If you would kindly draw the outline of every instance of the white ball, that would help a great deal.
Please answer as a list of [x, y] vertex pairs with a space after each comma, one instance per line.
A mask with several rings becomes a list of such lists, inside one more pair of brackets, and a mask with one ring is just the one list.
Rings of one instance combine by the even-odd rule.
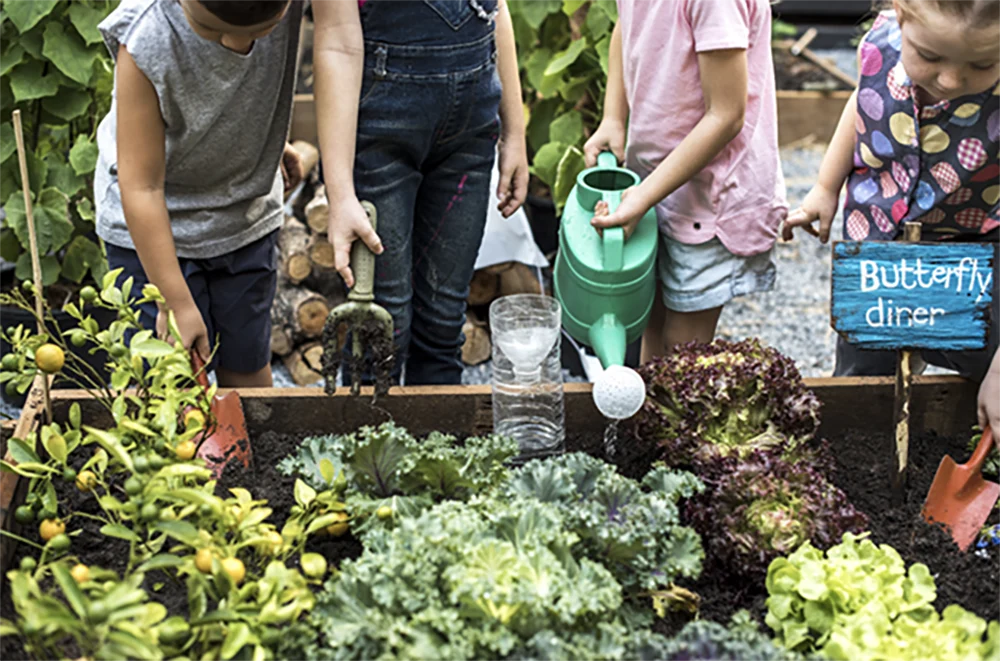
[[620, 365], [613, 365], [606, 369], [596, 381], [593, 390], [593, 400], [599, 411], [607, 418], [621, 420], [633, 416], [642, 406], [645, 400], [646, 390], [644, 381], [636, 371]]

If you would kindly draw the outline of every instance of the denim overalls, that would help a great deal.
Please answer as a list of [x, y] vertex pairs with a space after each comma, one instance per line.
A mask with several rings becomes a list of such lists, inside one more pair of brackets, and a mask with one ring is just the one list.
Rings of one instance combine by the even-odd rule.
[[360, 9], [365, 42], [364, 73], [360, 99], [354, 177], [358, 199], [371, 201], [378, 210], [378, 232], [386, 250], [376, 260], [375, 297], [394, 319], [397, 355], [395, 379], [404, 363], [406, 384], [460, 384], [463, 366], [460, 358], [467, 297], [491, 199], [490, 184], [499, 130], [500, 81], [497, 74], [494, 20], [498, 0], [368, 0]]

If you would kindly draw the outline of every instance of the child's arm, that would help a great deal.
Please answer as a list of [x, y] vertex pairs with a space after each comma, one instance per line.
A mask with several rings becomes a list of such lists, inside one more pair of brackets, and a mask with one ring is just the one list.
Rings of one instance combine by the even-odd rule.
[[599, 229], [623, 225], [628, 236], [646, 212], [694, 176], [716, 157], [728, 143], [738, 135], [742, 129], [747, 98], [747, 64], [746, 51], [742, 49], [728, 49], [698, 52], [698, 63], [706, 113], [679, 145], [656, 168], [640, 185], [630, 190], [614, 213], [593, 218], [592, 225]]
[[353, 0], [312, 3], [314, 18], [314, 67], [317, 120], [325, 183], [329, 204], [328, 237], [335, 250], [335, 266], [349, 287], [353, 287], [354, 279], [350, 267], [350, 250], [354, 240], [361, 238], [376, 255], [383, 251], [381, 243], [356, 195], [353, 177], [359, 99], [363, 75], [364, 45], [357, 2]]
[[[206, 326], [180, 269], [164, 195], [165, 169], [165, 133], [156, 92], [149, 80], [138, 67], [125, 47], [120, 46], [116, 66], [117, 147], [118, 180], [126, 223], [147, 278], [158, 287], [166, 302], [166, 307], [174, 312], [181, 338], [174, 338], [195, 349], [207, 360], [211, 352]], [[164, 338], [167, 334], [166, 319], [162, 309], [156, 321], [157, 332]]]
[[509, 217], [522, 205], [526, 197], [529, 174], [525, 138], [523, 103], [518, 67], [514, 31], [506, 0], [500, 0], [496, 23], [496, 40], [498, 59], [498, 71], [502, 87], [500, 113], [502, 134], [499, 145], [499, 182], [497, 192], [499, 200], [498, 208], [504, 217]]
[[598, 128], [584, 146], [585, 159], [587, 167], [592, 167], [596, 164], [598, 156], [602, 151], [610, 150], [620, 162], [624, 160], [624, 152], [626, 136], [626, 125], [629, 112], [623, 77], [622, 50], [622, 43], [620, 23], [616, 23], [612, 33], [609, 49], [608, 72], [602, 120]]
[[[855, 120], [857, 112], [856, 90], [849, 98], [822, 162], [816, 184], [807, 195], [800, 206], [789, 214], [782, 227], [782, 238], [787, 241], [793, 237], [793, 227], [801, 227], [824, 243], [828, 241], [832, 222], [836, 212], [840, 191], [853, 166], [853, 152], [855, 140]], [[814, 228], [812, 222], [819, 220], [819, 229]]]

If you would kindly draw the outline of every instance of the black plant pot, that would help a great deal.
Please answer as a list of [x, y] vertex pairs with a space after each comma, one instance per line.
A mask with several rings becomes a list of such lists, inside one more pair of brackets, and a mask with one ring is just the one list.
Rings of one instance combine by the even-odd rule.
[[528, 195], [524, 207], [535, 242], [544, 255], [548, 255], [557, 250], [558, 246], [558, 236], [559, 222], [553, 201], [549, 198]]
[[[106, 351], [98, 351], [91, 355], [92, 344], [88, 343], [82, 347], [76, 347], [71, 344], [68, 345], [70, 351], [91, 366], [101, 377], [105, 383], [109, 383], [110, 373], [106, 368], [108, 357]], [[31, 313], [16, 307], [3, 306], [0, 310], [0, 321], [4, 328], [21, 325], [31, 329], [35, 328], [35, 317]], [[106, 329], [117, 317], [116, 311], [101, 308], [88, 308], [84, 311], [91, 315], [102, 329]], [[61, 310], [53, 310], [52, 314], [62, 332], [78, 326], [75, 319]], [[5, 388], [0, 387], [0, 398], [4, 403], [17, 408], [23, 407], [27, 394], [8, 395]], [[74, 388], [78, 386], [56, 376], [54, 388]], [[11, 351], [11, 345], [0, 337], [0, 356], [5, 355]], [[59, 331], [49, 322], [47, 331], [54, 336]]]

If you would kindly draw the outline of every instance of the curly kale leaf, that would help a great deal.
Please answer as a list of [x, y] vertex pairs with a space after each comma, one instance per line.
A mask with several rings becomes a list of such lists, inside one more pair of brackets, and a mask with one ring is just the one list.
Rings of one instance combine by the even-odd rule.
[[592, 631], [604, 624], [614, 627], [622, 604], [621, 587], [604, 566], [584, 558], [576, 561], [570, 552], [577, 541], [555, 506], [526, 500], [478, 499], [468, 504], [455, 501], [443, 502], [416, 518], [402, 520], [396, 528], [374, 530], [366, 539], [366, 550], [359, 559], [342, 564], [340, 577], [329, 582], [309, 620], [334, 658], [504, 658], [526, 648], [528, 641], [546, 631], [563, 638]]
[[608, 566], [629, 593], [664, 587], [679, 577], [696, 577], [700, 572], [703, 555], [700, 540], [692, 529], [680, 525], [678, 502], [705, 488], [695, 476], [657, 466], [641, 484], [619, 475], [612, 466], [581, 452], [530, 462], [516, 472], [507, 487], [508, 497], [530, 499], [556, 505], [571, 529], [581, 538], [584, 556]]

